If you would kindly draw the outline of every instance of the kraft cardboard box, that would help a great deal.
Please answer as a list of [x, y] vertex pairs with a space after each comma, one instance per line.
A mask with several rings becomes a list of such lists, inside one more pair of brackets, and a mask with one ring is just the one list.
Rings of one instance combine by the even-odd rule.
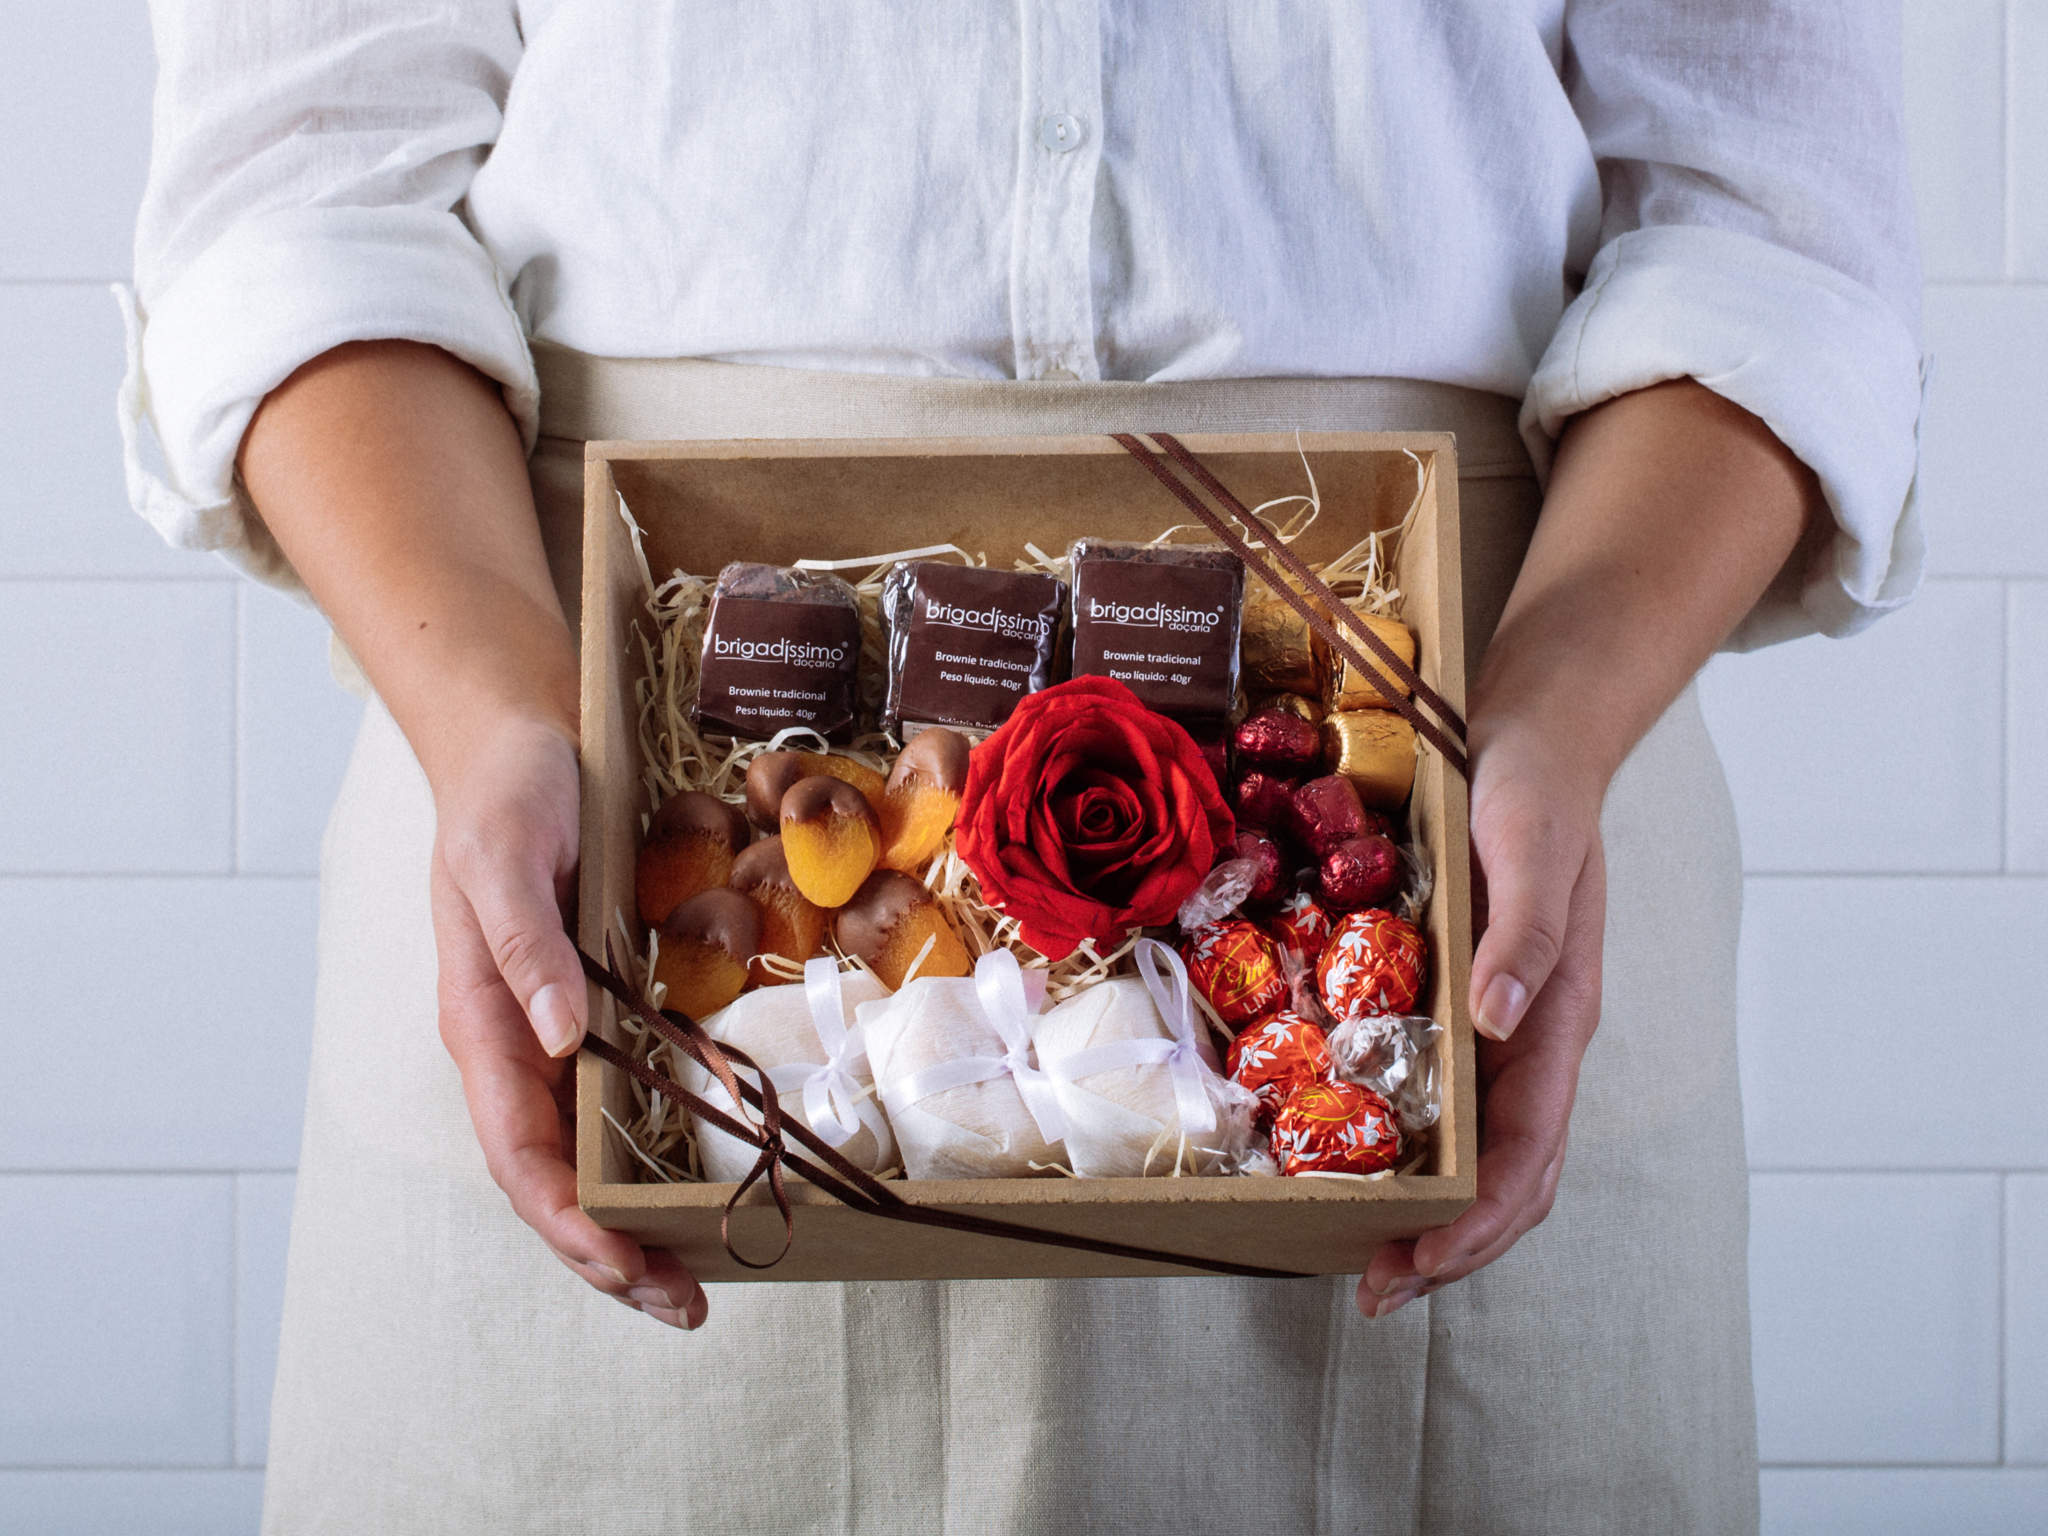
[[[1028, 542], [1056, 551], [1082, 535], [1146, 541], [1187, 514], [1109, 437], [593, 442], [587, 446], [582, 607], [582, 841], [578, 941], [599, 956], [621, 913], [630, 925], [643, 796], [635, 687], [645, 663], [635, 626], [646, 626], [645, 583], [629, 514], [656, 580], [678, 569], [711, 576], [734, 558], [785, 564], [953, 542], [1004, 564]], [[1027, 1179], [894, 1183], [911, 1202], [1171, 1252], [1313, 1273], [1358, 1273], [1379, 1243], [1445, 1223], [1472, 1202], [1477, 1148], [1473, 1034], [1465, 1005], [1472, 949], [1466, 784], [1428, 751], [1419, 762], [1408, 818], [1435, 878], [1425, 922], [1431, 965], [1421, 1007], [1443, 1024], [1443, 1108], [1432, 1157], [1413, 1172], [1375, 1180], [1300, 1178]], [[733, 1263], [719, 1238], [729, 1184], [658, 1182], [642, 1170], [600, 1111], [630, 1117], [627, 1076], [585, 1054], [576, 1067], [577, 1155], [580, 1203], [602, 1224], [676, 1250], [703, 1280], [830, 1280], [1168, 1274], [1185, 1270], [1069, 1249], [877, 1219], [794, 1180], [795, 1244], [778, 1267], [756, 1272]], [[1395, 527], [1416, 495], [1418, 458], [1427, 471], [1422, 504], [1394, 564], [1405, 620], [1418, 634], [1420, 675], [1461, 711], [1465, 668], [1455, 445], [1446, 434], [1280, 433], [1189, 436], [1185, 442], [1247, 506], [1301, 491], [1304, 450], [1320, 487], [1322, 514], [1293, 547], [1312, 563], [1338, 555], [1370, 529]], [[733, 1214], [733, 1237], [743, 1253], [775, 1252], [783, 1221], [759, 1186]], [[611, 999], [591, 990], [593, 1028], [622, 1044]]]

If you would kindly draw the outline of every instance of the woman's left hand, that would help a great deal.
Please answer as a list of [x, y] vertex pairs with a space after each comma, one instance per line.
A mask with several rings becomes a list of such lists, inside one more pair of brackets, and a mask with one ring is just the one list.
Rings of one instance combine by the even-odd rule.
[[[1490, 1264], [1548, 1215], [1557, 1191], [1580, 1064], [1599, 1020], [1606, 877], [1599, 831], [1599, 777], [1523, 727], [1492, 738], [1474, 760], [1472, 825], [1479, 923], [1485, 925], [1474, 958], [1471, 1004], [1477, 1023], [1482, 1109], [1477, 1199], [1459, 1219], [1416, 1240], [1385, 1244], [1374, 1256], [1358, 1286], [1357, 1303], [1367, 1317], [1386, 1317], [1402, 1305]], [[1474, 739], [1481, 738], [1487, 722], [1475, 718]]]
[[1450, 1225], [1380, 1249], [1358, 1286], [1359, 1308], [1374, 1318], [1494, 1261], [1548, 1214], [1559, 1183], [1580, 1064], [1599, 1020], [1606, 877], [1598, 820], [1608, 784], [1624, 759], [1810, 536], [1825, 538], [1829, 525], [1817, 480], [1758, 419], [1689, 379], [1623, 394], [1574, 418], [1561, 440], [1538, 526], [1472, 689], [1470, 725], [1476, 945], [1470, 1003], [1479, 1031], [1480, 1147], [1475, 1204]]

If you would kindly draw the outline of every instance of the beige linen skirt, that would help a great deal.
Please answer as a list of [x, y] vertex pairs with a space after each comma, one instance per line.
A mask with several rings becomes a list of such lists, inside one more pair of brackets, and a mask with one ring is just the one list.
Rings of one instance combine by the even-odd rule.
[[[1733, 983], [1740, 875], [1730, 801], [1690, 690], [1622, 766], [1604, 812], [1610, 879], [1604, 1020], [1586, 1061], [1555, 1211], [1497, 1265], [1377, 1323], [1355, 1313], [1350, 1279], [716, 1285], [704, 1330], [676, 1334], [584, 1287], [518, 1222], [487, 1175], [437, 1032], [427, 881], [434, 813], [421, 771], [387, 714], [372, 702], [324, 843], [315, 1036], [271, 1432], [264, 1530], [282, 1536], [340, 1533], [1069, 1533], [1440, 1532], [1742, 1532], [1755, 1528], [1756, 1491], [1746, 1294], [1746, 1185], [1736, 1078]], [[909, 379], [691, 362], [601, 362], [543, 349], [544, 440], [532, 472], [559, 575], [574, 569], [584, 438], [1450, 428], [1459, 434], [1468, 621], [1490, 634], [1532, 529], [1539, 499], [1507, 400], [1438, 386], [1351, 380], [1240, 380], [1157, 385]]]

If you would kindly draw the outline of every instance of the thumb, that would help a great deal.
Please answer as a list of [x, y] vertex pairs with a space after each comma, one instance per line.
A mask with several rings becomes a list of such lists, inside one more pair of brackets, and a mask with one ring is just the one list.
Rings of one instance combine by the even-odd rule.
[[469, 892], [472, 907], [498, 970], [526, 1015], [542, 1047], [551, 1057], [564, 1058], [578, 1050], [587, 1024], [587, 995], [579, 957], [566, 931], [550, 880], [543, 872], [500, 868]]
[[1487, 913], [1483, 935], [1474, 956], [1470, 1002], [1480, 1034], [1504, 1041], [1517, 1029], [1531, 1001], [1549, 978], [1563, 951], [1572, 893], [1586, 862], [1588, 847], [1585, 833], [1567, 818], [1538, 811], [1512, 813], [1487, 826], [1475, 816], [1474, 847], [1483, 880]]

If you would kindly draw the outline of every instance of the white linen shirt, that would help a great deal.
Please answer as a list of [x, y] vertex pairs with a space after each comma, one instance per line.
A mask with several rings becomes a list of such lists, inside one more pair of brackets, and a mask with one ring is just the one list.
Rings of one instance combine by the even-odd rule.
[[1793, 597], [1760, 606], [1735, 643], [1852, 629], [1912, 595], [1922, 563], [1913, 492], [1922, 386], [1911, 204], [1905, 183], [1897, 6], [1847, 0], [795, 0], [151, 0], [160, 68], [152, 170], [140, 215], [121, 410], [133, 502], [173, 543], [219, 551], [280, 585], [294, 578], [236, 483], [233, 458], [258, 401], [304, 361], [348, 340], [403, 337], [441, 345], [499, 380], [531, 443], [538, 419], [529, 336], [596, 353], [971, 377], [1177, 380], [1258, 375], [1390, 376], [1446, 381], [1523, 399], [1523, 431], [1541, 465], [1563, 421], [1596, 401], [1689, 375], [1760, 416], [1819, 477], [1838, 528]]

